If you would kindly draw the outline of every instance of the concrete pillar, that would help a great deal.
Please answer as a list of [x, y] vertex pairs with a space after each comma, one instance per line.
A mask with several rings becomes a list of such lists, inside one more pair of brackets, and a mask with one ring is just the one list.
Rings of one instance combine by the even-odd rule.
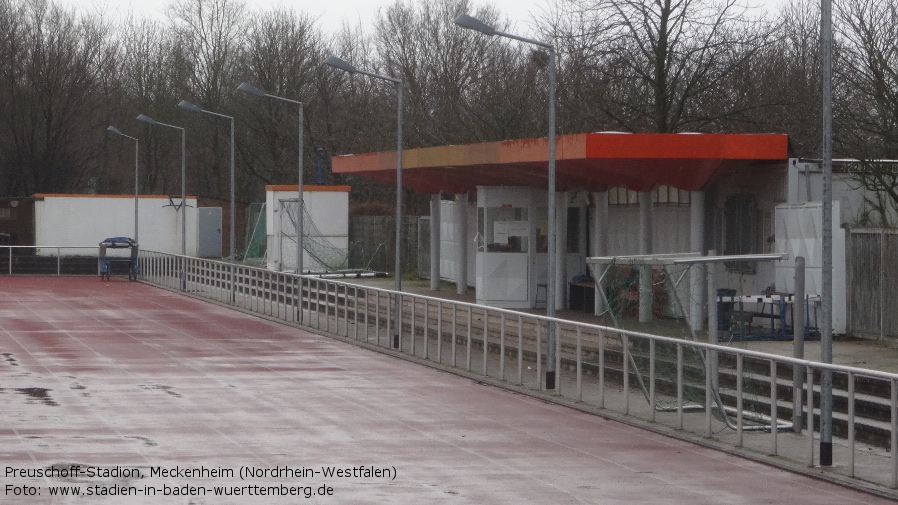
[[[579, 218], [578, 220], [579, 228], [577, 231], [578, 235], [578, 253], [584, 258], [588, 256], [588, 209], [584, 203], [580, 203], [577, 210]], [[584, 274], [588, 274], [588, 272], [585, 264], [585, 260], [581, 260], [581, 264], [579, 265], [580, 271], [577, 273]]]
[[[705, 304], [704, 305], [705, 265], [693, 264], [690, 270], [690, 300], [688, 317], [690, 326], [693, 330], [702, 330]], [[690, 196], [690, 252], [702, 252], [704, 248], [704, 241], [705, 193], [701, 191], [691, 191]]]
[[458, 197], [456, 206], [458, 226], [456, 228], [457, 232], [456, 239], [458, 246], [458, 258], [459, 262], [457, 271], [456, 288], [457, 294], [462, 295], [467, 294], [468, 261], [468, 250], [470, 238], [468, 232], [468, 194], [463, 194]]
[[[713, 344], [718, 344], [718, 301], [716, 291], [715, 271], [717, 263], [708, 263], [706, 272], [707, 282], [708, 316], [708, 343]], [[710, 351], [709, 357], [711, 372], [711, 380], [712, 388], [716, 390], [717, 382], [718, 363], [717, 360], [718, 355], [716, 351]], [[716, 255], [716, 250], [708, 250], [708, 255], [712, 256]]]
[[[804, 347], [806, 315], [805, 280], [806, 273], [804, 256], [795, 257], [794, 278], [793, 317], [793, 357], [797, 359], [805, 359]], [[793, 364], [793, 429], [795, 433], [800, 433], [804, 424], [802, 411], [803, 399], [802, 394], [804, 387], [805, 367]]]
[[430, 286], [431, 290], [438, 291], [440, 288], [440, 242], [441, 220], [440, 216], [441, 204], [441, 193], [432, 194], [430, 205], [431, 209], [430, 234]]
[[[639, 242], [639, 254], [647, 255], [652, 253], [652, 227], [653, 191], [639, 192], [640, 211], [639, 215], [640, 219]], [[642, 266], [640, 269], [639, 292], [639, 322], [649, 322], [652, 318], [652, 305], [653, 301], [652, 290], [652, 266]]]
[[592, 194], [595, 205], [594, 212], [591, 256], [606, 256], [608, 252], [609, 211], [609, 202], [608, 191], [604, 192], [595, 192]]
[[[284, 206], [282, 202], [277, 202], [278, 207], [275, 211], [274, 217], [276, 244], [276, 248], [277, 252], [275, 265], [277, 271], [282, 272], [284, 271], [283, 253], [283, 237], [284, 231], [281, 225], [281, 215], [284, 211]], [[186, 205], [181, 210], [186, 210]]]
[[[592, 256], [607, 256], [609, 250], [608, 243], [609, 225], [609, 202], [608, 191], [593, 193], [593, 201], [595, 201], [593, 227], [593, 243]], [[597, 284], [594, 300], [594, 314], [597, 315], [603, 313], [603, 299], [599, 290], [604, 290], [604, 285], [599, 283], [599, 279], [595, 279]], [[596, 272], [596, 276], [601, 275], [601, 272]]]
[[568, 281], [566, 264], [567, 254], [567, 237], [568, 233], [567, 226], [568, 202], [569, 196], [567, 192], [558, 192], [556, 198], [556, 244], [555, 253], [556, 263], [555, 267], [556, 290], [554, 300], [556, 310], [564, 310], [567, 306], [567, 300]]

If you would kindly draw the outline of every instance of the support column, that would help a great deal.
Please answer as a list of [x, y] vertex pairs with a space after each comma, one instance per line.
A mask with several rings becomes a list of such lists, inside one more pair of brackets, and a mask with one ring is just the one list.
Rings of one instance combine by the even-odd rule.
[[[567, 237], [568, 233], [567, 226], [568, 202], [569, 194], [566, 192], [558, 192], [556, 198], [556, 240], [555, 255], [556, 263], [554, 266], [555, 270], [556, 288], [554, 300], [556, 310], [564, 310], [567, 306], [567, 291], [568, 285], [567, 268]], [[550, 264], [550, 268], [554, 267]]]
[[[588, 208], [585, 203], [581, 203], [577, 208], [579, 229], [577, 230], [578, 236], [578, 253], [584, 258], [588, 256]], [[580, 268], [581, 268], [580, 274], [588, 274], [588, 270], [584, 271], [585, 267], [585, 260], [581, 260]]]
[[[704, 290], [705, 265], [695, 264], [690, 269], [690, 288], [689, 321], [690, 327], [694, 330], [701, 330], [703, 326], [704, 305]], [[702, 252], [704, 248], [704, 239], [705, 193], [701, 191], [691, 191], [690, 196], [690, 252]]]
[[[281, 215], [284, 211], [284, 207], [283, 202], [278, 201], [277, 204], [278, 207], [274, 216], [276, 239], [276, 243], [277, 253], [275, 267], [278, 272], [284, 272], [283, 249], [283, 235], [284, 231], [281, 224]], [[186, 205], [182, 208], [186, 210]]]
[[[593, 246], [592, 253], [593, 256], [607, 256], [609, 249], [608, 244], [609, 222], [609, 202], [608, 191], [593, 193], [595, 205], [594, 212]], [[602, 313], [603, 309], [602, 293], [604, 289], [603, 284], [599, 283], [599, 279], [595, 279], [596, 283], [595, 289], [596, 289], [594, 300], [594, 314], [598, 315]]]
[[[805, 279], [805, 258], [799, 255], [795, 260], [794, 276], [793, 319], [793, 357], [797, 359], [804, 359], [804, 347], [806, 314]], [[806, 372], [804, 366], [793, 365], [793, 429], [795, 433], [800, 433], [804, 424], [802, 408], [804, 401], [802, 395], [804, 388], [804, 379]]]
[[591, 256], [606, 256], [608, 252], [609, 211], [609, 201], [608, 192], [595, 192], [591, 194], [595, 203], [594, 212], [592, 242], [592, 247]]
[[[708, 324], [708, 344], [718, 344], [718, 299], [716, 293], [716, 283], [714, 278], [717, 263], [707, 263], [707, 272]], [[708, 353], [708, 359], [710, 363], [711, 377], [711, 382], [712, 387], [716, 392], [717, 386], [718, 369], [717, 351], [712, 351]], [[707, 255], [712, 256], [716, 255], [716, 250], [709, 250]], [[711, 405], [706, 405], [706, 408], [710, 409]]]
[[[640, 212], [639, 249], [639, 254], [647, 255], [652, 253], [652, 221], [653, 195], [651, 191], [639, 192]], [[639, 322], [649, 322], [652, 318], [652, 305], [653, 301], [652, 290], [652, 266], [645, 265], [640, 267], [639, 293]]]
[[467, 294], [468, 258], [469, 237], [468, 232], [468, 194], [458, 195], [456, 208], [457, 216], [457, 227], [456, 242], [458, 245], [458, 265], [456, 283], [456, 294], [463, 295]]
[[430, 204], [431, 208], [430, 235], [430, 290], [439, 291], [440, 287], [440, 244], [441, 218], [440, 214], [441, 208], [441, 193], [432, 194]]

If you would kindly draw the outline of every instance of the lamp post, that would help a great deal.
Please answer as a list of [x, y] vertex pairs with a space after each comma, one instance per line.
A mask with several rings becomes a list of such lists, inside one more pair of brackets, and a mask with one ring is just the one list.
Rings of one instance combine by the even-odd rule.
[[134, 165], [135, 186], [134, 193], [134, 241], [139, 243], [138, 233], [139, 227], [138, 228], [139, 186], [139, 172], [138, 168], [139, 154], [139, 140], [135, 137], [130, 136], [123, 133], [115, 127], [110, 125], [106, 129], [111, 133], [134, 140], [135, 144]]
[[[822, 167], [823, 171], [822, 218], [822, 269], [821, 290], [822, 312], [821, 344], [821, 362], [832, 364], [832, 253], [833, 245], [832, 222], [832, 162], [833, 138], [832, 127], [833, 105], [833, 46], [832, 23], [832, 0], [823, 0], [821, 6], [822, 114]], [[820, 397], [820, 449], [819, 461], [821, 466], [832, 466], [832, 423], [833, 395], [832, 370], [826, 369], [821, 372]], [[808, 430], [813, 434], [813, 412], [808, 412]]]
[[189, 111], [197, 113], [204, 113], [230, 120], [230, 204], [229, 243], [230, 283], [231, 301], [235, 296], [235, 283], [236, 239], [235, 229], [236, 217], [235, 192], [235, 125], [233, 117], [203, 109], [189, 102], [183, 100], [178, 103], [178, 106]]
[[270, 94], [248, 83], [244, 82], [239, 85], [237, 89], [256, 96], [270, 98], [294, 104], [298, 106], [298, 188], [297, 192], [298, 208], [295, 225], [295, 229], [297, 244], [296, 271], [297, 275], [303, 274], [303, 253], [304, 249], [303, 230], [304, 206], [303, 192], [304, 178], [303, 161], [304, 111], [302, 102]]
[[[402, 80], [383, 75], [366, 72], [358, 69], [349, 63], [335, 56], [328, 56], [323, 63], [351, 74], [360, 74], [394, 83], [397, 89], [397, 156], [395, 238], [395, 290], [400, 293], [402, 289], [401, 278], [402, 273], [401, 266], [402, 226], [401, 220], [402, 214], [402, 148], [403, 98], [403, 84]], [[394, 349], [399, 347], [399, 333], [401, 322], [401, 293], [396, 304], [393, 344]]]
[[182, 291], [186, 289], [186, 281], [184, 268], [186, 255], [186, 153], [186, 133], [184, 128], [177, 126], [159, 122], [143, 114], [139, 114], [136, 119], [139, 121], [155, 126], [162, 126], [176, 129], [181, 131], [182, 145], [181, 184], [181, 206], [182, 216], [181, 243], [181, 265], [182, 263], [181, 272], [180, 287]]
[[[556, 214], [555, 121], [555, 57], [556, 52], [554, 44], [544, 42], [500, 31], [476, 18], [465, 14], [460, 14], [454, 19], [454, 23], [464, 28], [474, 30], [490, 36], [496, 35], [536, 45], [547, 50], [549, 54], [548, 69], [549, 104], [548, 117], [548, 241], [547, 260], [548, 264], [547, 275], [547, 315], [550, 319], [555, 317], [555, 298], [558, 282], [555, 272], [556, 262]], [[548, 324], [546, 381], [546, 389], [554, 391], [556, 380], [556, 367], [557, 351], [556, 346], [555, 323], [550, 320]]]

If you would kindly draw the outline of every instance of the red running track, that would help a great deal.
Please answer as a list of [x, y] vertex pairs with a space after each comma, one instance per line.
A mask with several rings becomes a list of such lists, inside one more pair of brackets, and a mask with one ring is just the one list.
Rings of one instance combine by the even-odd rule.
[[[106, 284], [94, 278], [0, 278], [0, 460], [3, 470], [1, 503], [219, 504], [230, 503], [548, 504], [567, 503], [612, 505], [645, 503], [834, 505], [892, 503], [882, 499], [534, 399], [167, 291], [116, 279]], [[90, 499], [50, 497], [53, 485], [57, 491], [107, 493]], [[240, 480], [240, 467], [253, 467], [270, 473]], [[322, 470], [334, 467], [350, 469], [348, 477], [325, 476]], [[214, 497], [215, 485], [243, 495], [235, 497]], [[32, 472], [53, 466], [56, 470], [39, 477]], [[258, 496], [262, 493], [300, 493], [296, 496]], [[303, 493], [328, 493], [332, 493], [306, 500]], [[362, 473], [373, 468], [385, 472], [380, 476]], [[15, 495], [35, 490], [39, 496]], [[159, 472], [178, 469], [173, 477]], [[193, 477], [187, 471], [206, 471]]]

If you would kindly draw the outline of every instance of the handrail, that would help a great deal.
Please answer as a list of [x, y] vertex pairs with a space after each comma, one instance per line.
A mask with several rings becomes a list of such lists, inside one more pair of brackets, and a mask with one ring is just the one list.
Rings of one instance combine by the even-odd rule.
[[[771, 436], [770, 449], [760, 456], [771, 454], [814, 466], [814, 431], [797, 426], [784, 432], [783, 409], [798, 417], [820, 411], [815, 406], [815, 372], [830, 371], [845, 376], [847, 384], [849, 462], [832, 467], [836, 473], [847, 468], [848, 478], [898, 489], [898, 374], [737, 348], [506, 309], [330, 279], [268, 270], [263, 268], [151, 251], [140, 251], [141, 281], [207, 298], [400, 353], [535, 391], [545, 391], [540, 376], [546, 353], [545, 332], [551, 322], [558, 333], [556, 359], [570, 364], [554, 395], [651, 422], [668, 422], [677, 430], [687, 430], [723, 442], [731, 439], [724, 434], [715, 434], [714, 410], [736, 434], [733, 445], [744, 450], [743, 433], [760, 429]], [[856, 402], [872, 402], [872, 395], [854, 392], [859, 377], [886, 382], [892, 399], [882, 398], [883, 409], [889, 410], [888, 453], [883, 455], [884, 443], [861, 450], [854, 429], [866, 420], [854, 407]], [[793, 392], [777, 392], [792, 385], [791, 381], [778, 381], [777, 367], [799, 368], [807, 372], [805, 405], [792, 405]], [[718, 363], [719, 370], [712, 378], [709, 358], [699, 365], [687, 364], [684, 350], [698, 356], [732, 356], [735, 363]], [[630, 400], [631, 375], [635, 376], [648, 401], [643, 405]], [[670, 388], [676, 389], [675, 408], [658, 405], [660, 396], [675, 397]], [[517, 356], [517, 373], [506, 373], [506, 356]], [[676, 349], [676, 363], [670, 353], [665, 362], [658, 348]], [[623, 394], [606, 386], [611, 378], [622, 383]], [[402, 331], [391, 329], [398, 306]], [[641, 360], [648, 372], [636, 370], [636, 359]], [[696, 417], [690, 413], [696, 405], [705, 413]], [[725, 405], [720, 398], [723, 393], [735, 403]], [[618, 353], [623, 372], [613, 367]], [[669, 377], [659, 378], [661, 368], [666, 366]], [[593, 371], [598, 378], [590, 381], [586, 369]], [[393, 341], [393, 333], [401, 335], [398, 343]], [[758, 381], [769, 380], [766, 390]]]
[[[56, 258], [56, 270], [55, 275], [62, 275], [63, 267], [63, 258], [82, 257], [96, 256], [101, 246], [97, 245], [77, 246], [41, 245], [0, 245], [0, 257], [6, 256], [7, 263], [6, 274], [13, 275], [14, 257], [14, 252], [21, 250], [35, 250], [35, 254], [30, 256]], [[91, 253], [86, 255], [63, 255], [62, 250], [74, 250], [91, 251]], [[55, 251], [56, 255], [41, 254], [37, 254], [38, 250], [42, 253], [51, 251]], [[32, 275], [36, 272], [25, 272]], [[97, 265], [97, 271], [99, 274], [99, 265]], [[83, 272], [77, 272], [76, 273], [83, 274]]]

